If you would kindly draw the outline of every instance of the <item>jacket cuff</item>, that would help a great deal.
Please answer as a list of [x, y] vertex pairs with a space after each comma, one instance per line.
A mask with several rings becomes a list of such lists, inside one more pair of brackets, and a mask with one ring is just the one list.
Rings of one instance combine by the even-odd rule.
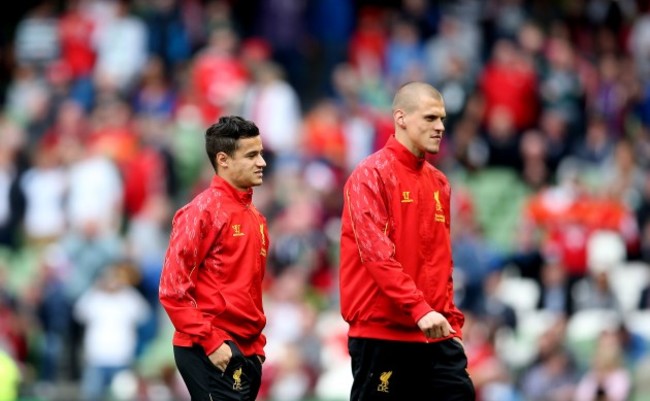
[[423, 316], [430, 312], [435, 311], [424, 301], [414, 307], [411, 312], [411, 315], [413, 319], [416, 324]]
[[227, 340], [232, 340], [231, 336], [224, 331], [213, 326], [212, 326], [209, 334], [205, 337], [198, 341], [203, 348], [206, 355], [210, 355], [216, 350]]
[[451, 323], [452, 327], [456, 332], [454, 335], [454, 336], [459, 338], [459, 339], [463, 340], [463, 334], [462, 327], [462, 323], [461, 323], [457, 321], [452, 322], [454, 323], [449, 322]]
[[255, 351], [254, 349], [255, 354], [259, 355], [264, 359], [266, 359], [265, 350], [264, 352], [264, 347], [266, 344], [266, 338], [264, 334], [260, 334], [260, 335], [255, 345]]

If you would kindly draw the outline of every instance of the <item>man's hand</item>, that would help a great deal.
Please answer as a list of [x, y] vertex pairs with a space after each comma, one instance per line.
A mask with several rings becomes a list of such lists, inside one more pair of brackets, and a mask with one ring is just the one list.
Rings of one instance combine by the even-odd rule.
[[208, 357], [213, 364], [220, 370], [224, 373], [232, 356], [232, 350], [228, 344], [225, 341], [220, 347], [211, 354]]
[[443, 338], [455, 333], [455, 331], [445, 317], [441, 314], [435, 311], [431, 311], [422, 317], [417, 323], [419, 328], [427, 338], [435, 339], [436, 338]]

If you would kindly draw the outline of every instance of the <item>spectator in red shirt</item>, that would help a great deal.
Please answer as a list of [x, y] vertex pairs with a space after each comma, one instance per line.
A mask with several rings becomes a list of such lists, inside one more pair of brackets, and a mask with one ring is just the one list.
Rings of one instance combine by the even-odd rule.
[[226, 400], [255, 399], [259, 390], [266, 338], [262, 333], [266, 320], [262, 304], [262, 282], [265, 270], [268, 247], [268, 231], [265, 217], [252, 205], [252, 187], [262, 184], [266, 163], [262, 155], [263, 146], [258, 127], [253, 123], [235, 115], [221, 118], [205, 132], [206, 150], [215, 172], [209, 187], [177, 212], [173, 219], [171, 236], [163, 267], [159, 290], [159, 298], [175, 329], [173, 340], [175, 361], [193, 400]]
[[538, 84], [536, 75], [533, 65], [522, 56], [519, 49], [512, 42], [501, 40], [495, 44], [491, 59], [487, 64], [481, 74], [479, 83], [480, 89], [485, 98], [485, 104], [484, 121], [488, 121], [494, 112], [504, 108], [511, 114], [516, 130], [520, 131], [533, 126], [538, 116]]
[[83, 9], [83, 2], [77, 0], [68, 2], [66, 10], [61, 17], [59, 24], [59, 31], [61, 46], [61, 55], [68, 68], [69, 68], [74, 79], [91, 76], [94, 67], [96, 58], [96, 53], [92, 42], [96, 27], [92, 19]]
[[193, 59], [193, 65], [191, 69], [191, 84], [196, 93], [205, 121], [211, 124], [218, 116], [239, 108], [249, 81], [249, 77], [244, 64], [237, 54], [240, 39], [236, 32], [228, 26], [223, 26], [214, 29], [210, 34], [208, 43]]

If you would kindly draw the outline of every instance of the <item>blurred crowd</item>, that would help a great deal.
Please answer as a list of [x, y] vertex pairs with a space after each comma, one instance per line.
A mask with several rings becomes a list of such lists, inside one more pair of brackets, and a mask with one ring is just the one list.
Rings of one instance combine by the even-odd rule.
[[392, 135], [391, 96], [404, 81], [423, 80], [436, 86], [444, 95], [448, 118], [442, 152], [429, 160], [448, 175], [452, 183], [452, 228], [457, 302], [466, 314], [464, 343], [479, 401], [614, 401], [650, 399], [650, 4], [641, 0], [540, 1], [312, 0], [44, 0], [24, 2], [24, 13], [3, 30], [0, 132], [0, 400], [189, 400], [173, 364], [170, 324], [157, 302], [158, 280], [174, 211], [207, 185], [213, 172], [205, 154], [203, 133], [220, 115], [238, 114], [259, 125], [268, 165], [263, 185], [255, 190], [254, 203], [268, 217], [271, 241], [265, 285], [267, 353], [260, 399], [270, 401], [347, 400], [351, 381], [345, 324], [339, 317], [337, 279], [342, 185], [351, 169]]

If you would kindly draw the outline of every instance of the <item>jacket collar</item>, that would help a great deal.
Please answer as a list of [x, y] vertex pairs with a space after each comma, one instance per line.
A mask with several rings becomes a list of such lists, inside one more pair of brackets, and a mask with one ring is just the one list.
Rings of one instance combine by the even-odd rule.
[[247, 206], [251, 204], [253, 192], [252, 187], [245, 191], [241, 191], [234, 187], [221, 177], [215, 174], [211, 180], [210, 187], [218, 189], [229, 195], [233, 199]]
[[425, 157], [418, 157], [416, 156], [396, 139], [394, 134], [388, 140], [385, 146], [390, 152], [394, 154], [397, 160], [402, 164], [411, 169], [415, 171], [421, 170], [423, 166], [425, 161]]

